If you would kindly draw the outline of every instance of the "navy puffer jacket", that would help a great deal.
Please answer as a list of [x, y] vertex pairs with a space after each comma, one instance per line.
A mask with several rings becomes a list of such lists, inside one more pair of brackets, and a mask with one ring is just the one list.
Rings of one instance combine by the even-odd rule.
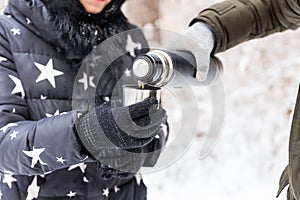
[[[10, 0], [4, 15], [0, 17], [0, 128], [0, 170], [1, 174], [0, 189], [0, 200], [67, 199], [95, 200], [108, 199], [137, 200], [146, 199], [146, 188], [142, 181], [133, 176], [125, 178], [105, 177], [101, 164], [82, 151], [82, 146], [74, 130], [74, 122], [77, 116], [77, 111], [72, 109], [72, 92], [76, 74], [76, 65], [81, 62], [84, 56], [78, 58], [75, 54], [65, 54], [63, 49], [48, 23], [48, 12], [41, 0]], [[79, 74], [83, 90], [95, 86], [92, 79], [92, 74]], [[136, 41], [135, 37], [127, 37], [133, 42], [141, 44], [145, 48], [145, 41]], [[120, 68], [122, 73], [128, 69]], [[133, 28], [132, 24], [127, 27]]]

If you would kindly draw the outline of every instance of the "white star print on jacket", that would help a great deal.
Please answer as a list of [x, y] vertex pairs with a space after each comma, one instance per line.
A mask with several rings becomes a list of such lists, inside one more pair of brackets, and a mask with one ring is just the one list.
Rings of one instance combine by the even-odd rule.
[[15, 86], [11, 93], [12, 94], [14, 94], [21, 93], [21, 97], [23, 98], [25, 97], [25, 93], [21, 82], [20, 79], [14, 76], [10, 75], [8, 75], [10, 79], [14, 82]]
[[53, 64], [53, 60], [51, 58], [47, 63], [46, 65], [41, 64], [36, 62], [34, 62], [35, 65], [41, 72], [39, 76], [36, 80], [37, 83], [44, 80], [48, 80], [50, 84], [51, 84], [53, 88], [56, 88], [55, 77], [58, 76], [63, 75], [64, 73], [60, 71], [53, 69], [54, 68]]
[[27, 151], [23, 150], [23, 154], [24, 153], [28, 156], [32, 158], [31, 167], [32, 169], [38, 162], [43, 165], [48, 165], [40, 159], [40, 155], [44, 152], [45, 148], [36, 149], [34, 146], [32, 151]]
[[116, 193], [120, 191], [120, 190], [121, 189], [116, 186], [114, 186], [114, 192]]
[[141, 43], [137, 42], [134, 42], [131, 35], [129, 33], [128, 35], [126, 47], [126, 51], [128, 51], [132, 57], [133, 57], [137, 56], [135, 55], [135, 51], [136, 49], [141, 50], [142, 48], [142, 47]]
[[75, 196], [76, 196], [76, 192], [70, 191], [68, 191], [70, 192], [66, 195], [71, 198]]
[[1, 56], [0, 57], [0, 64], [2, 62], [6, 62], [7, 60], [7, 59]]
[[31, 24], [31, 20], [28, 18], [24, 18], [26, 19], [26, 23], [29, 24]]
[[89, 75], [85, 72], [83, 72], [83, 78], [78, 80], [78, 82], [83, 84], [84, 86], [84, 90], [87, 90], [89, 86], [90, 87], [96, 88], [96, 86], [93, 81], [94, 81], [94, 76], [87, 76]]
[[62, 164], [64, 164], [64, 163], [66, 160], [62, 157], [56, 157], [57, 161], [58, 162]]
[[83, 163], [78, 163], [80, 164], [71, 165], [68, 170], [69, 171], [74, 170], [76, 168], [80, 168], [81, 172], [84, 173], [85, 173], [85, 170], [87, 166], [87, 164]]
[[55, 110], [57, 111], [53, 114], [46, 113], [46, 115], [45, 113], [46, 117], [49, 117], [47, 118], [54, 116], [56, 116], [60, 114], [60, 111], [59, 110]]
[[88, 179], [87, 179], [84, 175], [83, 180], [85, 183], [89, 183]]
[[45, 96], [41, 94], [40, 97], [41, 100], [43, 100], [47, 99], [47, 96]]
[[131, 71], [128, 69], [127, 68], [124, 72], [125, 76], [130, 77], [131, 75]]
[[21, 33], [20, 34], [20, 29], [14, 28], [12, 28], [11, 31], [13, 34], [13, 35], [17, 36], [15, 35], [20, 35]]
[[37, 184], [37, 176], [34, 176], [32, 183], [30, 184], [27, 190], [28, 194], [26, 198], [26, 200], [32, 200], [38, 198], [38, 196], [40, 188]]
[[141, 173], [139, 172], [137, 173], [136, 173], [135, 177], [136, 181], [139, 186], [141, 185], [142, 177]]
[[14, 176], [8, 173], [6, 173], [3, 175], [3, 179], [2, 182], [7, 184], [10, 189], [12, 188], [12, 184], [13, 182], [17, 182], [17, 179], [13, 177]]
[[15, 129], [11, 135], [10, 133], [11, 140], [12, 140], [16, 138], [18, 133], [19, 133], [19, 131], [15, 131]]
[[103, 189], [103, 191], [102, 195], [108, 197], [109, 195], [109, 188], [105, 188], [107, 189]]
[[1, 132], [2, 130], [4, 134], [9, 128], [14, 127], [19, 125], [15, 123], [10, 123], [6, 125], [0, 129]]

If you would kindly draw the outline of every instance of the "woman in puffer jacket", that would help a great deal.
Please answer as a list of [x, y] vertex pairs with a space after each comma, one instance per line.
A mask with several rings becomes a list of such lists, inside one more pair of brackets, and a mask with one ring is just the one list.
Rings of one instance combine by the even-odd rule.
[[[91, 66], [83, 71], [79, 70], [84, 58], [99, 44], [106, 39], [117, 34], [134, 28], [123, 15], [120, 9], [125, 0], [10, 0], [0, 20], [0, 155], [0, 170], [1, 174], [0, 189], [0, 200], [23, 200], [70, 199], [93, 200], [108, 199], [137, 200], [146, 199], [146, 188], [141, 179], [136, 177], [136, 172], [143, 166], [153, 166], [157, 160], [158, 154], [148, 159], [143, 153], [158, 150], [163, 146], [165, 140], [161, 124], [166, 121], [165, 111], [161, 108], [154, 110], [150, 108], [158, 102], [154, 99], [150, 98], [142, 102], [126, 107], [112, 107], [109, 101], [115, 86], [120, 77], [126, 72], [130, 80], [130, 74], [128, 75], [134, 56], [147, 51], [147, 44], [142, 34], [135, 36], [128, 34], [118, 48], [126, 49], [127, 41], [138, 45], [133, 46], [132, 53], [127, 53], [112, 63], [111, 69], [106, 70], [98, 84], [93, 80], [95, 66]], [[72, 93], [75, 82], [83, 90], [97, 89], [95, 105], [95, 112], [72, 109]], [[144, 128], [145, 137], [135, 137], [118, 127], [112, 114], [120, 119], [132, 119], [133, 123], [126, 124], [133, 134], [141, 130], [130, 127], [137, 124]], [[103, 138], [114, 144], [113, 148], [103, 148]], [[124, 159], [123, 151], [134, 152], [136, 156]], [[122, 168], [115, 169], [115, 166], [126, 166]], [[150, 109], [154, 117], [150, 119]], [[102, 163], [103, 159], [109, 162]]]

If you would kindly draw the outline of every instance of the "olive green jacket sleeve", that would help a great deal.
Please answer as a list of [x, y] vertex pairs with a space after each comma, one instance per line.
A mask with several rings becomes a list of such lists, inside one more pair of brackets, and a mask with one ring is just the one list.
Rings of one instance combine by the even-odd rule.
[[[213, 53], [221, 52], [250, 39], [259, 38], [269, 35], [273, 33], [283, 31], [289, 29], [297, 29], [300, 25], [300, 0], [228, 0], [214, 5], [202, 11], [191, 23], [192, 24], [198, 21], [206, 22], [209, 25], [215, 36], [215, 48]], [[289, 186], [287, 197], [288, 200], [300, 200], [300, 87], [298, 95], [291, 131], [289, 146], [289, 164], [284, 171], [280, 179], [278, 196], [286, 186]]]
[[214, 5], [202, 11], [191, 23], [192, 24], [198, 21], [204, 21], [210, 26], [215, 35], [216, 43], [214, 53], [222, 52], [238, 44], [251, 39], [263, 37], [273, 33], [283, 31], [287, 29], [297, 29], [300, 25], [300, 0], [228, 0]]
[[285, 169], [281, 176], [279, 184], [279, 188], [277, 196], [278, 197], [285, 187], [289, 186], [288, 190], [287, 199], [288, 200], [300, 200], [300, 85], [299, 87], [298, 96], [296, 102], [291, 130], [290, 136], [289, 147], [289, 163], [287, 167]]

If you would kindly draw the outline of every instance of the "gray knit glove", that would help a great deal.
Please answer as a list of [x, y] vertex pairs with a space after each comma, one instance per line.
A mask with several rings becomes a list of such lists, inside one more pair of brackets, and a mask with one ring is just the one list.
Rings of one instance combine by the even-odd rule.
[[[198, 74], [199, 72], [205, 81], [209, 76], [216, 76], [216, 74], [209, 74], [210, 70], [210, 64], [211, 54], [214, 47], [214, 35], [207, 25], [202, 22], [197, 22], [191, 26], [181, 35], [167, 42], [166, 48], [170, 50], [190, 52], [195, 56], [197, 66]], [[216, 70], [211, 70], [214, 71]]]
[[166, 122], [166, 111], [157, 105], [157, 100], [153, 98], [148, 98], [142, 102], [124, 107], [111, 108], [109, 101], [96, 107], [94, 112], [89, 112], [80, 118], [76, 124], [77, 132], [80, 139], [85, 148], [92, 156], [103, 164], [111, 168], [122, 171], [133, 173], [137, 172], [149, 155], [144, 154], [145, 146], [149, 144], [154, 139], [157, 134], [161, 133], [161, 125]]

